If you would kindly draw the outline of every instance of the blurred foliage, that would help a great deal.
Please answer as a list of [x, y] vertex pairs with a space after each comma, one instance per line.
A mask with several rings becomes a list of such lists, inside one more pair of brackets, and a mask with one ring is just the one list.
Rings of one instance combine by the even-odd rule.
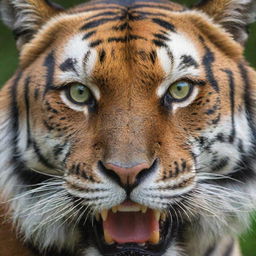
[[[11, 77], [12, 73], [13, 73], [17, 66], [17, 61], [18, 55], [15, 49], [15, 43], [12, 36], [11, 32], [0, 22], [0, 85], [3, 85], [6, 80]], [[242, 236], [241, 241], [242, 249], [245, 256], [256, 256], [256, 221], [254, 221], [253, 228], [246, 234]], [[247, 59], [252, 66], [256, 67], [256, 23], [250, 27], [250, 37], [246, 47], [245, 55]], [[81, 0], [57, 0], [58, 3], [65, 7], [70, 7], [83, 2], [85, 2]], [[187, 0], [182, 0], [180, 1], [176, 0], [176, 2], [183, 3], [188, 5], [192, 5], [195, 1]]]

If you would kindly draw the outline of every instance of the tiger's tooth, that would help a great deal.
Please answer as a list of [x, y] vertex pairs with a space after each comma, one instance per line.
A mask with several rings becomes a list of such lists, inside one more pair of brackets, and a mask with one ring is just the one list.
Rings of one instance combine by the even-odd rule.
[[100, 214], [98, 212], [95, 216], [96, 220], [99, 221], [100, 221]]
[[118, 206], [114, 206], [113, 208], [112, 206], [112, 211], [113, 213], [117, 213], [118, 209]]
[[154, 210], [154, 215], [157, 221], [159, 222], [161, 213], [159, 210]]
[[108, 211], [109, 210], [105, 209], [101, 211], [101, 216], [104, 222], [105, 220], [106, 222], [108, 215]]
[[149, 242], [153, 244], [158, 244], [160, 240], [160, 235], [159, 231], [153, 231], [150, 237]]
[[141, 206], [141, 209], [142, 213], [146, 213], [147, 212], [147, 208], [149, 207], [145, 206]]
[[104, 229], [104, 238], [106, 243], [110, 245], [114, 243], [113, 239], [112, 238], [108, 232], [108, 231]]

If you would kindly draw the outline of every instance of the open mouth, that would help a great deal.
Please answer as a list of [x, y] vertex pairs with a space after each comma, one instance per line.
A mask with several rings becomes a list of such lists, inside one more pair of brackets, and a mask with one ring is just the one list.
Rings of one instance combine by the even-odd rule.
[[97, 247], [104, 256], [125, 255], [143, 255], [158, 256], [163, 255], [172, 239], [174, 237], [177, 230], [177, 225], [171, 219], [167, 213], [156, 210], [150, 209], [144, 206], [128, 201], [127, 201], [122, 204], [114, 207], [110, 210], [104, 210], [96, 216], [97, 222], [94, 226], [94, 233]]

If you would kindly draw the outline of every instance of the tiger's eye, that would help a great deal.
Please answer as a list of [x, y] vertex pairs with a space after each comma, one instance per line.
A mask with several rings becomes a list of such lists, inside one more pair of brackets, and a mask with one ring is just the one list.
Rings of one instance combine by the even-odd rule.
[[186, 98], [190, 93], [191, 89], [191, 84], [185, 81], [181, 81], [173, 84], [169, 87], [168, 92], [173, 99], [176, 100], [182, 100]]
[[70, 97], [75, 103], [80, 104], [84, 104], [90, 99], [91, 95], [90, 89], [87, 87], [81, 84], [73, 84], [69, 89], [69, 93]]

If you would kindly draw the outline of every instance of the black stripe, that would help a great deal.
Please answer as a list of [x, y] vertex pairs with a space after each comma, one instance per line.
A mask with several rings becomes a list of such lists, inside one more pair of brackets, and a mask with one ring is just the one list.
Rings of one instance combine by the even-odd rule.
[[47, 91], [51, 89], [53, 85], [53, 82], [55, 70], [55, 63], [54, 52], [51, 52], [45, 59], [44, 66], [45, 66], [47, 70], [46, 77], [46, 84], [44, 92], [44, 96], [47, 92]]
[[86, 30], [98, 27], [99, 26], [107, 23], [113, 21], [119, 21], [124, 19], [126, 17], [124, 16], [117, 16], [113, 18], [106, 18], [100, 19], [93, 21], [87, 23], [80, 28], [82, 30]]
[[156, 62], [157, 55], [156, 51], [152, 50], [149, 55], [152, 63], [155, 64], [155, 60]]
[[55, 157], [56, 160], [57, 158], [57, 157], [63, 153], [63, 151], [67, 145], [68, 143], [68, 141], [66, 141], [62, 144], [58, 144], [54, 146], [53, 150], [53, 154]]
[[60, 65], [60, 69], [64, 72], [70, 71], [74, 71], [77, 75], [77, 72], [75, 66], [77, 62], [77, 60], [73, 58], [68, 58]]
[[11, 117], [11, 121], [10, 123], [11, 127], [12, 139], [11, 137], [12, 144], [13, 150], [12, 148], [12, 153], [13, 159], [16, 163], [16, 161], [21, 161], [20, 156], [20, 152], [18, 148], [19, 125], [19, 109], [17, 99], [17, 88], [20, 80], [22, 76], [22, 72], [19, 72], [14, 80], [12, 85], [10, 89], [11, 103], [10, 109], [11, 113], [10, 112]]
[[153, 41], [152, 39], [153, 44], [154, 44], [158, 47], [163, 47], [167, 48], [167, 44], [166, 46], [165, 42], [162, 42], [164, 41], [154, 39]]
[[157, 34], [154, 34], [154, 38], [155, 37], [158, 39], [165, 41], [169, 41], [170, 39], [164, 35], [159, 33], [155, 33]]
[[248, 122], [251, 130], [254, 136], [252, 137], [256, 139], [256, 128], [253, 121], [255, 114], [254, 107], [255, 109], [255, 104], [252, 98], [251, 92], [252, 93], [250, 81], [248, 76], [248, 72], [243, 64], [239, 64], [238, 67], [240, 71], [241, 76], [243, 80], [244, 86], [244, 101], [247, 117]]
[[190, 55], [182, 55], [180, 59], [182, 60], [180, 64], [179, 63], [179, 68], [180, 70], [191, 67], [198, 68], [199, 66], [199, 65], [195, 59]]
[[214, 53], [205, 45], [204, 46], [206, 52], [203, 58], [203, 63], [207, 78], [209, 82], [215, 91], [219, 92], [219, 86], [217, 81], [214, 76], [212, 68], [212, 64], [214, 63], [215, 59]]
[[134, 9], [147, 8], [161, 9], [171, 11], [173, 11], [172, 7], [171, 9], [170, 6], [166, 5], [165, 6], [163, 5], [157, 5], [141, 4], [137, 4], [135, 5], [130, 7], [130, 9]]
[[[245, 111], [248, 123], [249, 126], [252, 133], [251, 140], [253, 144], [250, 150], [247, 154], [243, 154], [240, 156], [242, 156], [240, 161], [237, 165], [237, 166], [229, 176], [230, 177], [245, 183], [249, 180], [255, 179], [256, 176], [254, 168], [255, 164], [256, 141], [256, 131], [254, 121], [254, 114], [255, 116], [254, 107], [254, 102], [252, 98], [251, 91], [251, 86], [248, 74], [248, 72], [245, 66], [242, 63], [237, 65], [240, 71], [241, 77], [243, 81], [244, 85], [244, 101]], [[242, 148], [238, 148], [239, 151]], [[238, 147], [240, 146], [239, 144]]]
[[129, 22], [126, 22], [122, 24], [117, 26], [113, 26], [112, 29], [118, 31], [123, 31], [127, 29], [128, 30], [132, 30], [131, 26], [127, 23]]
[[99, 17], [104, 16], [109, 16], [120, 15], [120, 13], [119, 12], [107, 11], [105, 12], [99, 13], [95, 15], [89, 17], [85, 20], [88, 20]]
[[10, 126], [12, 134], [12, 139], [11, 137], [12, 142], [11, 144], [13, 148], [12, 149], [12, 156], [13, 166], [15, 166], [14, 170], [13, 171], [13, 175], [18, 176], [19, 180], [25, 184], [30, 185], [39, 184], [37, 183], [43, 182], [49, 178], [49, 177], [33, 172], [27, 169], [21, 156], [20, 150], [18, 148], [19, 125], [19, 109], [17, 99], [17, 90], [18, 84], [22, 76], [22, 72], [19, 72], [16, 77], [10, 89], [11, 101], [11, 119]]
[[100, 49], [99, 55], [99, 59], [102, 64], [105, 60], [106, 58], [106, 52], [103, 48], [101, 51]]
[[38, 145], [34, 139], [32, 142], [34, 150], [34, 151], [36, 154], [40, 163], [47, 167], [51, 169], [53, 169], [56, 167], [50, 163], [49, 162], [46, 157], [44, 157]]
[[139, 40], [139, 39], [147, 41], [147, 39], [143, 37], [135, 35], [126, 35], [128, 36], [120, 37], [114, 37], [108, 38], [108, 42], [124, 42], [122, 43], [128, 42], [134, 40]]
[[91, 42], [89, 46], [92, 48], [96, 47], [103, 43], [103, 40], [96, 40], [92, 42]]
[[83, 36], [83, 40], [85, 40], [89, 38], [95, 34], [96, 32], [97, 31], [92, 31], [87, 33]]
[[235, 92], [234, 78], [233, 73], [231, 70], [226, 69], [221, 71], [225, 72], [228, 76], [229, 81], [230, 97], [230, 102], [231, 114], [232, 130], [230, 136], [230, 142], [232, 143], [234, 140], [236, 134], [235, 125]]
[[152, 19], [153, 23], [157, 24], [166, 29], [170, 31], [175, 32], [175, 28], [174, 25], [162, 19], [156, 18], [154, 18]]
[[34, 96], [35, 100], [38, 100], [39, 94], [39, 90], [40, 89], [36, 88], [34, 90]]
[[135, 10], [134, 13], [137, 14], [143, 15], [146, 16], [157, 16], [166, 17], [168, 16], [162, 13], [155, 13], [151, 12], [139, 11]]
[[100, 7], [95, 7], [98, 5], [95, 5], [95, 6], [91, 8], [90, 6], [87, 8], [80, 10], [82, 11], [77, 11], [76, 13], [86, 12], [95, 11], [110, 10], [124, 10], [126, 9], [120, 6], [116, 6]]
[[89, 58], [91, 54], [91, 51], [90, 50], [86, 52], [84, 57], [83, 60], [83, 64], [85, 71], [86, 69], [86, 68]]
[[29, 96], [30, 90], [29, 86], [30, 82], [30, 77], [27, 77], [25, 81], [24, 96], [25, 103], [26, 109], [27, 128], [27, 149], [31, 144], [31, 140], [30, 123], [30, 105]]

